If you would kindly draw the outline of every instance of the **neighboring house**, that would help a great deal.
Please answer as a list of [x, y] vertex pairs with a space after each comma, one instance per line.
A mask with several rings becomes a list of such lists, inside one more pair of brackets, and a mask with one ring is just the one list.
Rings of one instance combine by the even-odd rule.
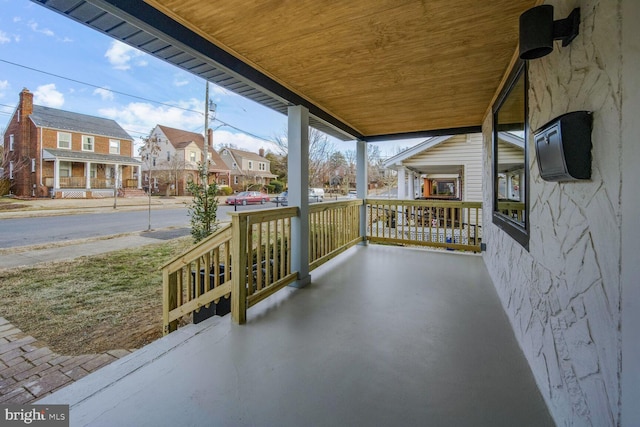
[[[199, 181], [198, 166], [204, 159], [204, 135], [161, 125], [156, 125], [149, 136], [155, 139], [159, 150], [153, 158], [144, 161], [143, 171], [145, 188], [149, 187], [149, 169], [151, 169], [151, 185], [154, 190], [161, 193], [166, 192], [168, 186], [173, 189], [172, 194], [183, 195], [187, 194], [187, 182], [192, 181]], [[228, 167], [209, 143], [207, 154], [209, 161], [208, 169], [209, 177], [209, 183], [214, 182], [220, 185], [228, 185], [230, 178], [230, 171]], [[212, 142], [212, 132], [209, 128], [208, 140]]]
[[5, 174], [11, 181], [11, 192], [19, 197], [97, 198], [113, 196], [116, 189], [134, 194], [140, 187], [140, 162], [133, 158], [133, 139], [113, 120], [86, 115], [33, 104], [33, 95], [26, 87], [20, 94], [19, 103], [4, 133], [4, 163]]
[[482, 133], [462, 135], [433, 137], [389, 159], [384, 163], [384, 167], [397, 171], [398, 193], [398, 199], [414, 199], [419, 198], [472, 201], [482, 201]]
[[251, 189], [258, 189], [265, 185], [269, 184], [272, 179], [276, 179], [277, 175], [271, 173], [270, 165], [270, 161], [264, 157], [264, 149], [259, 149], [259, 154], [237, 149], [224, 147], [220, 151], [220, 156], [230, 170], [231, 181], [230, 185], [235, 191], [239, 191]]

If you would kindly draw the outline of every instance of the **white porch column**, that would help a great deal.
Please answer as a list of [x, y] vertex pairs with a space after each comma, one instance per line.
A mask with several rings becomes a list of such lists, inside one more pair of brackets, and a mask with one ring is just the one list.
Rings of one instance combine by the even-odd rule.
[[405, 172], [406, 172], [404, 167], [400, 167], [398, 170], [397, 178], [398, 182], [397, 189], [397, 198], [398, 200], [402, 200], [406, 198], [406, 186], [405, 179], [406, 181]]
[[142, 189], [142, 165], [138, 165], [138, 189]]
[[409, 171], [408, 178], [408, 199], [411, 200], [415, 199], [415, 191], [414, 189], [415, 175], [413, 171]]
[[308, 246], [309, 232], [308, 209], [309, 167], [309, 145], [308, 132], [309, 122], [308, 109], [302, 106], [288, 107], [288, 198], [289, 206], [299, 206], [299, 215], [292, 218], [291, 271], [298, 271], [298, 279], [291, 286], [299, 288], [306, 286], [311, 280], [309, 273], [309, 250]]
[[54, 160], [54, 185], [53, 183], [54, 192], [60, 188], [60, 162], [57, 158], [55, 159]]
[[363, 200], [363, 204], [360, 208], [359, 232], [361, 237], [365, 238], [361, 244], [365, 245], [367, 244], [366, 235], [366, 228], [367, 224], [366, 217], [366, 205], [365, 200], [367, 196], [368, 188], [367, 165], [367, 146], [365, 141], [357, 141], [356, 143], [357, 149], [356, 156], [356, 190], [357, 198]]
[[85, 177], [86, 183], [85, 187], [87, 190], [91, 189], [91, 163], [92, 162], [88, 161], [86, 162], [85, 163]]

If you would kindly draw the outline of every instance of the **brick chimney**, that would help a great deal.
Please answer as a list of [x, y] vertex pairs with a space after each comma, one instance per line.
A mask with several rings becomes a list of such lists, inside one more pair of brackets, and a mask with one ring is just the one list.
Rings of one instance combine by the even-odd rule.
[[33, 94], [25, 87], [20, 94], [20, 120], [23, 121], [31, 114], [33, 113]]
[[264, 157], [265, 153], [265, 152], [264, 148], [260, 148], [259, 151], [259, 156]]

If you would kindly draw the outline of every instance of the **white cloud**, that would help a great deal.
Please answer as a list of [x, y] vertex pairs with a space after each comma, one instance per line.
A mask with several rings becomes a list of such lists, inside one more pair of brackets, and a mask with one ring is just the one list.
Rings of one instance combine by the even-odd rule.
[[111, 108], [104, 108], [99, 110], [99, 115], [102, 117], [110, 118], [116, 121], [134, 137], [141, 136], [136, 131], [146, 135], [158, 124], [194, 132], [202, 132], [204, 124], [204, 115], [184, 110], [189, 109], [198, 111], [202, 109], [201, 100], [194, 99], [185, 101], [181, 101], [177, 104], [179, 108], [140, 102], [131, 103], [123, 107]]
[[187, 79], [183, 73], [178, 73], [174, 75], [174, 83], [173, 81], [174, 86], [179, 87], [185, 86], [185, 85], [189, 84], [189, 79]]
[[13, 22], [16, 23], [21, 21], [22, 19], [21, 17], [17, 16], [13, 18]]
[[28, 25], [31, 29], [32, 31], [36, 32], [41, 33], [47, 36], [53, 36], [55, 35], [53, 31], [47, 28], [39, 28], [39, 24], [38, 23], [34, 21], [30, 21]]
[[60, 108], [64, 103], [64, 97], [62, 93], [56, 90], [55, 84], [49, 84], [40, 86], [35, 90], [34, 95], [34, 103], [40, 105], [56, 108]]
[[0, 44], [10, 43], [9, 42], [11, 41], [11, 38], [4, 32], [0, 30]]
[[60, 40], [64, 43], [74, 42], [72, 41], [74, 40], [69, 37], [66, 36]]
[[141, 66], [147, 66], [147, 61], [142, 58], [145, 54], [142, 52], [119, 41], [113, 41], [104, 56], [106, 57], [114, 69], [121, 70], [127, 70], [131, 68], [131, 63], [134, 59], [139, 58], [135, 62], [136, 65]]
[[9, 84], [8, 80], [0, 80], [0, 98], [3, 98], [10, 87]]
[[103, 87], [105, 88], [99, 88], [94, 90], [93, 93], [95, 95], [99, 95], [103, 101], [112, 100], [114, 99], [114, 93], [110, 91], [108, 87]]

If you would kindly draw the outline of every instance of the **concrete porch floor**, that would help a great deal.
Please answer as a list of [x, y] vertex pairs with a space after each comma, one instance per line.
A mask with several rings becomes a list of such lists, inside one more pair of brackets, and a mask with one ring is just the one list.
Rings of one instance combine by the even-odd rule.
[[312, 272], [312, 284], [302, 290], [287, 288], [249, 310], [247, 325], [232, 325], [229, 317], [210, 319], [198, 325], [189, 325], [37, 402], [71, 404], [70, 425], [125, 426], [213, 426], [340, 426], [363, 425], [390, 426], [554, 426], [500, 304], [480, 256], [373, 245], [355, 247]]

